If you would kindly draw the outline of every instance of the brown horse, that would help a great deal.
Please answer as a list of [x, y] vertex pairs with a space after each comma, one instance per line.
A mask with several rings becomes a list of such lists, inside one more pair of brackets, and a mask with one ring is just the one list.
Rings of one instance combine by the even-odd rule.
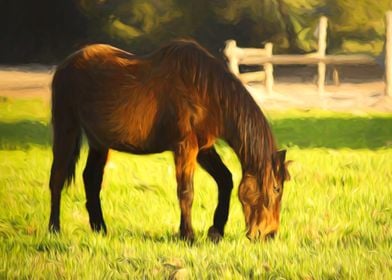
[[231, 173], [223, 163], [213, 145], [218, 137], [226, 140], [239, 157], [243, 171], [243, 176], [239, 189], [239, 198], [243, 207], [247, 229], [247, 236], [251, 239], [273, 237], [278, 229], [280, 208], [284, 181], [289, 179], [285, 161], [285, 151], [278, 151], [267, 120], [242, 83], [229, 72], [226, 67], [194, 41], [179, 40], [170, 43], [148, 56], [138, 56], [107, 45], [92, 45], [84, 48], [71, 55], [57, 68], [52, 85], [53, 160], [50, 177], [51, 209], [49, 229], [54, 232], [60, 231], [59, 217], [61, 192], [64, 185], [72, 181], [79, 153], [82, 131], [86, 135], [89, 146], [89, 153], [83, 176], [91, 228], [96, 231], [106, 231], [99, 197], [103, 175], [109, 148], [136, 154], [150, 154], [169, 150], [174, 152], [177, 184], [177, 193], [181, 210], [180, 237], [192, 241], [194, 237], [191, 219], [191, 210], [193, 199], [193, 175], [197, 161], [217, 182], [219, 199], [213, 223], [208, 232], [211, 239], [217, 242], [223, 235], [228, 216], [230, 197], [233, 185]]

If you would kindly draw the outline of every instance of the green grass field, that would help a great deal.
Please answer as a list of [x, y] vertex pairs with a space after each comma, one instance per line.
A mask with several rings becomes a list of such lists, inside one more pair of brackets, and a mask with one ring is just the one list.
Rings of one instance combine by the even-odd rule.
[[[285, 185], [280, 232], [275, 240], [265, 243], [252, 243], [246, 239], [242, 210], [237, 197], [237, 187], [233, 193], [225, 239], [217, 245], [207, 240], [206, 231], [211, 224], [217, 197], [217, 189], [211, 178], [203, 170], [197, 169], [193, 213], [196, 242], [191, 246], [178, 239], [179, 209], [176, 197], [173, 159], [170, 153], [147, 156], [136, 156], [112, 152], [106, 170], [101, 197], [108, 230], [107, 236], [92, 233], [89, 227], [81, 175], [87, 152], [85, 145], [78, 165], [75, 185], [63, 191], [61, 219], [63, 233], [54, 236], [47, 233], [49, 210], [49, 172], [51, 161], [51, 135], [49, 121], [49, 104], [39, 100], [20, 100], [3, 98], [0, 102], [0, 279], [57, 278], [80, 279], [157, 278], [188, 279], [249, 279], [392, 279], [392, 114], [367, 114], [357, 115], [316, 111], [267, 112], [280, 146], [288, 148], [288, 158], [294, 161], [290, 168], [292, 180]], [[231, 149], [222, 141], [216, 145], [222, 157], [232, 171], [236, 186], [241, 178], [241, 168]]]

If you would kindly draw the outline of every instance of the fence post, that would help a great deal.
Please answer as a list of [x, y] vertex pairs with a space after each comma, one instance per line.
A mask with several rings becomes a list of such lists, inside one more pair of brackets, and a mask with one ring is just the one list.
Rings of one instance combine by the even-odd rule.
[[[273, 73], [273, 64], [271, 63], [266, 63], [264, 64], [265, 78], [265, 83], [266, 89], [268, 94], [271, 94], [273, 89], [274, 80]], [[271, 43], [266, 43], [265, 46], [266, 56], [268, 57], [272, 57], [273, 53], [273, 44]]]
[[386, 50], [385, 59], [385, 94], [389, 96], [392, 96], [392, 11], [388, 11], [386, 14], [386, 37], [385, 52]]
[[333, 69], [333, 74], [332, 72], [333, 77], [333, 81], [335, 86], [339, 86], [340, 84], [339, 73], [337, 68], [335, 66]]
[[[319, 24], [318, 45], [318, 55], [320, 58], [324, 58], [326, 53], [327, 41], [327, 28], [328, 22], [327, 17], [323, 16], [320, 19]], [[326, 73], [326, 64], [323, 62], [319, 62], [318, 65], [318, 90], [320, 95], [324, 94], [325, 77]]]
[[224, 48], [224, 53], [228, 60], [229, 66], [229, 68], [233, 74], [234, 74], [238, 77], [240, 72], [239, 71], [238, 58], [236, 52], [237, 47], [236, 42], [235, 40], [227, 40], [226, 43], [225, 50]]

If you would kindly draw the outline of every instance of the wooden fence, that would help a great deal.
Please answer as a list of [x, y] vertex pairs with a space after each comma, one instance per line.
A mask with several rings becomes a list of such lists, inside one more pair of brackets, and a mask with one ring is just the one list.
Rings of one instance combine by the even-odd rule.
[[[317, 82], [319, 94], [323, 94], [324, 90], [326, 69], [326, 64], [332, 64], [337, 65], [346, 64], [369, 64], [367, 65], [377, 64], [375, 58], [371, 56], [358, 54], [350, 55], [326, 55], [327, 37], [327, 28], [328, 22], [325, 16], [320, 18], [318, 30], [318, 48], [317, 52], [304, 55], [273, 55], [273, 43], [266, 43], [264, 48], [238, 48], [235, 40], [230, 40], [226, 41], [226, 45], [224, 51], [225, 56], [227, 57], [230, 70], [236, 75], [245, 83], [252, 81], [264, 81], [268, 93], [272, 93], [274, 81], [273, 72], [273, 65], [299, 65], [318, 64], [318, 80]], [[386, 29], [385, 82], [385, 93], [392, 97], [392, 11], [386, 12]], [[251, 72], [247, 73], [240, 73], [239, 69], [239, 65], [263, 65], [264, 71]], [[336, 79], [338, 75], [335, 68], [333, 75]]]

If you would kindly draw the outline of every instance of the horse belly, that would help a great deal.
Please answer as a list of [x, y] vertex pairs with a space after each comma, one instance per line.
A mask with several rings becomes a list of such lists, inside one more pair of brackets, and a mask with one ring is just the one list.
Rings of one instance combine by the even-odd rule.
[[[161, 123], [158, 116], [158, 104], [155, 98], [150, 98], [147, 93], [143, 98], [135, 96], [121, 102], [118, 102], [114, 105], [109, 102], [97, 102], [101, 106], [89, 106], [85, 107], [84, 119], [88, 121], [88, 125], [85, 129], [87, 135], [90, 130], [91, 138], [95, 138], [95, 141], [111, 149], [138, 154], [158, 153], [172, 148], [170, 144], [173, 140], [173, 129], [171, 129], [169, 123]], [[106, 103], [109, 105], [101, 107]]]

